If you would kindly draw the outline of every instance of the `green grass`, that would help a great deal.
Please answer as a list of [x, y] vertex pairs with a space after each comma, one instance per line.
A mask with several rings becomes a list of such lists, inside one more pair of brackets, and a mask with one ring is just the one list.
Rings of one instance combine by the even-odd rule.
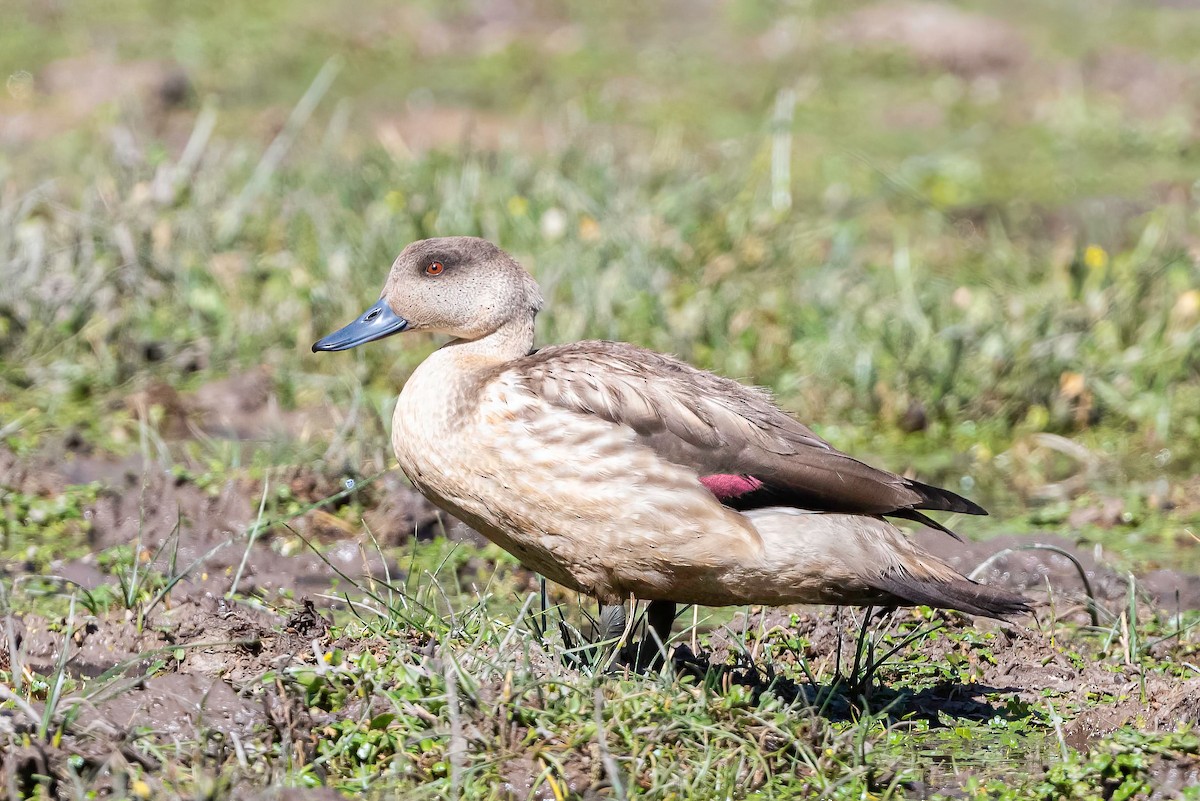
[[[274, 710], [274, 718], [243, 727], [235, 750], [222, 730], [202, 727], [166, 743], [153, 735], [162, 720], [150, 717], [128, 735], [128, 745], [155, 762], [178, 766], [165, 772], [126, 762], [110, 774], [143, 797], [224, 797], [231, 788], [270, 781], [300, 787], [331, 785], [349, 794], [479, 798], [579, 797], [590, 789], [606, 797], [901, 798], [960, 769], [976, 775], [963, 784], [965, 797], [987, 799], [1110, 797], [1112, 792], [1147, 792], [1161, 780], [1162, 760], [1196, 761], [1198, 739], [1187, 728], [1148, 735], [1131, 724], [1097, 739], [1084, 754], [1063, 742], [1063, 723], [1121, 700], [1098, 693], [1076, 707], [1067, 693], [987, 686], [986, 666], [1004, 658], [1001, 636], [925, 610], [900, 615], [862, 640], [883, 663], [871, 682], [854, 691], [833, 671], [819, 617], [733, 620], [727, 630], [728, 662], [644, 675], [608, 670], [609, 652], [572, 650], [556, 631], [560, 615], [572, 627], [579, 617], [570, 607], [541, 616], [533, 595], [516, 608], [510, 568], [501, 566], [478, 592], [464, 586], [456, 549], [438, 541], [413, 550], [408, 579], [379, 577], [358, 587], [359, 601], [337, 613], [332, 630], [307, 638], [293, 656], [238, 686], [243, 695]], [[71, 648], [44, 673], [20, 673], [16, 745], [42, 744], [50, 758], [90, 739], [103, 742], [104, 730], [89, 729], [83, 711], [156, 676], [169, 675], [221, 636], [201, 633], [122, 664], [94, 679], [67, 671]], [[1067, 626], [1043, 646], [1044, 660], [1074, 664], [1081, 674], [1094, 662], [1118, 675], [1128, 670], [1128, 656], [1117, 642]], [[79, 642], [114, 625], [120, 615], [86, 616], [74, 601], [47, 627]], [[1194, 628], [1170, 651], [1134, 658], [1147, 679], [1173, 674], [1180, 656], [1195, 650]], [[245, 660], [258, 664], [280, 663], [266, 632], [241, 634], [267, 651], [231, 651], [228, 670]], [[79, 790], [103, 786], [108, 774], [83, 759], [73, 763]], [[970, 687], [978, 702], [933, 701], [940, 687]], [[695, 635], [686, 624], [676, 641], [718, 641], [712, 622], [702, 620]], [[149, 632], [178, 630], [175, 610], [155, 611]], [[1157, 617], [1136, 623], [1138, 636], [1157, 641], [1164, 632]], [[853, 625], [846, 630], [845, 677], [856, 637]], [[38, 718], [27, 725], [18, 718], [24, 709]]]
[[[1003, 449], [1018, 437], [1044, 432], [1109, 434], [1103, 446], [1142, 451], [1170, 446], [1171, 469], [1194, 469], [1200, 394], [1195, 385], [1197, 329], [1187, 310], [1197, 267], [1171, 238], [1171, 211], [1152, 213], [1127, 251], [1097, 253], [1088, 267], [1083, 250], [1056, 264], [998, 223], [987, 238], [955, 243], [953, 223], [943, 215], [879, 206], [851, 215], [773, 213], [768, 201], [769, 173], [756, 171], [753, 157], [696, 185], [700, 157], [678, 164], [629, 165], [571, 150], [559, 156], [436, 155], [404, 165], [373, 151], [350, 163], [332, 156], [281, 173], [232, 239], [221, 241], [220, 224], [253, 165], [247, 152], [208, 164], [180, 194], [162, 203], [140, 198], [156, 171], [151, 165], [124, 172], [100, 162], [119, 207], [107, 207], [98, 188], [42, 187], [9, 201], [7, 259], [14, 276], [4, 308], [9, 352], [3, 376], [12, 393], [33, 388], [47, 411], [129, 386], [131, 379], [159, 375], [179, 384], [180, 365], [199, 348], [202, 360], [223, 367], [268, 363], [299, 406], [317, 400], [330, 383], [309, 378], [346, 365], [306, 353], [309, 342], [351, 316], [377, 291], [395, 250], [412, 239], [455, 232], [483, 235], [502, 242], [533, 270], [551, 296], [540, 325], [544, 341], [618, 337], [678, 353], [706, 367], [773, 386], [785, 404], [820, 425], [895, 424], [917, 402], [925, 408], [929, 439]], [[371, 389], [389, 393], [429, 346], [412, 340], [355, 354], [356, 373]], [[538, 225], [547, 214], [566, 217], [562, 238], [547, 242]]]
[[[469, 3], [336, 5], [270, 0], [250, 6], [117, 1], [60, 7], [0, 2], [0, 72], [15, 77], [0, 113], [42, 115], [50, 133], [0, 149], [0, 463], [50, 471], [80, 460], [134, 458], [216, 498], [229, 485], [263, 506], [258, 546], [289, 554], [306, 546], [287, 527], [313, 509], [278, 478], [297, 465], [359, 480], [387, 467], [386, 424], [398, 386], [437, 342], [414, 337], [332, 358], [308, 347], [373, 301], [394, 255], [413, 238], [455, 234], [485, 235], [515, 254], [540, 280], [549, 302], [538, 323], [542, 343], [597, 337], [629, 340], [763, 386], [840, 448], [980, 499], [994, 516], [956, 526], [970, 537], [1051, 531], [1103, 549], [1118, 570], [1199, 569], [1200, 509], [1191, 498], [1200, 464], [1200, 276], [1191, 89], [1161, 116], [1143, 115], [1087, 77], [1115, 51], [1139, 51], [1162, 69], [1189, 69], [1200, 35], [1197, 16], [1168, 6], [969, 2], [959, 7], [1007, 21], [1029, 50], [1018, 70], [984, 78], [931, 68], [903, 49], [851, 47], [838, 29], [862, 4], [739, 1], [689, 10], [539, 1], [498, 11]], [[567, 797], [594, 786], [610, 797], [904, 797], [936, 762], [978, 774], [966, 791], [973, 798], [1136, 797], [1164, 757], [1194, 759], [1196, 735], [1127, 724], [1083, 750], [1062, 742], [1061, 725], [1120, 701], [987, 696], [997, 717], [915, 715], [912, 698], [937, 686], [971, 684], [997, 652], [986, 632], [955, 626], [909, 643], [879, 669], [884, 684], [866, 705], [791, 652], [822, 657], [795, 632], [744, 634], [733, 650], [778, 669], [778, 684], [732, 681], [733, 670], [687, 675], [616, 676], [564, 660], [554, 625], [544, 650], [522, 610], [526, 588], [508, 556], [437, 543], [414, 547], [407, 588], [340, 612], [320, 661], [298, 660], [241, 689], [306, 719], [305, 745], [262, 737], [239, 753], [212, 731], [169, 746], [147, 735], [134, 746], [172, 769], [121, 768], [126, 793], [224, 797], [241, 783], [331, 784], [345, 791], [422, 797]], [[151, 636], [170, 629], [190, 564], [142, 561], [164, 543], [128, 543], [94, 553], [89, 512], [110, 486], [0, 481], [0, 560], [7, 608], [77, 632], [79, 623], [121, 620]], [[171, 408], [137, 409], [128, 396], [164, 383], [185, 395], [233, 373], [263, 366], [284, 410], [355, 409], [349, 424], [249, 442], [170, 433]], [[1050, 624], [1048, 655], [1182, 680], [1194, 677], [1195, 629], [1150, 648], [1188, 621], [1146, 609], [1135, 592], [1094, 631]], [[39, 80], [55, 60], [88, 54], [103, 60], [171, 59], [186, 70], [194, 90], [179, 109], [127, 94], [75, 120]], [[33, 703], [38, 720], [13, 736], [25, 747], [77, 746], [80, 704], [134, 677], [179, 671], [189, 652], [170, 647], [110, 676], [83, 678], [60, 664], [28, 675], [3, 711]], [[453, 110], [473, 109], [478, 127], [512, 129], [474, 146], [437, 130], [434, 149], [409, 151], [378, 131], [381, 121], [436, 129]], [[323, 508], [368, 544], [366, 493]], [[102, 582], [82, 593], [54, 574], [85, 556]], [[236, 609], [292, 609], [287, 593], [231, 598]], [[927, 621], [924, 611], [871, 641], [886, 651]], [[1118, 521], [1071, 522], [1114, 499], [1122, 504]], [[712, 647], [723, 612], [696, 631], [699, 645]], [[1027, 750], [1059, 763], [1050, 768], [1014, 756]], [[419, 576], [439, 574], [444, 596]]]

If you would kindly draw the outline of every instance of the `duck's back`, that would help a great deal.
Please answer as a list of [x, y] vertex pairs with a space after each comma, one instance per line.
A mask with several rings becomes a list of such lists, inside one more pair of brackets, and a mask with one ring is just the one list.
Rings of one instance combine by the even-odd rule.
[[696, 368], [672, 357], [622, 343], [592, 341], [545, 348], [512, 363], [506, 371], [512, 379], [548, 404], [581, 414], [594, 416], [635, 431], [639, 443], [655, 451], [664, 460], [688, 468], [714, 488], [741, 489], [738, 495], [721, 498], [739, 510], [780, 505], [808, 510], [908, 517], [925, 520], [918, 509], [984, 514], [981, 508], [957, 494], [872, 467], [839, 451], [777, 406], [767, 392]]

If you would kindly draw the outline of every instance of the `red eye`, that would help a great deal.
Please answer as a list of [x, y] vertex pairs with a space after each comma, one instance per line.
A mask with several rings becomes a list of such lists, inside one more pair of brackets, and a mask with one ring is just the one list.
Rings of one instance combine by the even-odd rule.
[[442, 274], [445, 270], [443, 263], [435, 261], [427, 265], [425, 269], [426, 275], [435, 276]]

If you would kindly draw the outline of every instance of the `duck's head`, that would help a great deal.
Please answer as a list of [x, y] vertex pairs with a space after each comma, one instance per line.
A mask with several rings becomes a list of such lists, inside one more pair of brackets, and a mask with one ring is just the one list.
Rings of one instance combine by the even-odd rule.
[[316, 342], [312, 347], [313, 352], [345, 350], [404, 331], [423, 331], [448, 335], [456, 339], [475, 340], [486, 336], [515, 321], [531, 321], [542, 305], [542, 297], [535, 281], [516, 261], [499, 248], [486, 240], [472, 237], [450, 237], [421, 240], [408, 245], [394, 261], [379, 301], [348, 325]]

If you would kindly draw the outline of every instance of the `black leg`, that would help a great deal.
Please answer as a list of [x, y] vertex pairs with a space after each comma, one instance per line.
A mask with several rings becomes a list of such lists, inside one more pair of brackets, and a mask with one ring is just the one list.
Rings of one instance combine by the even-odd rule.
[[663, 648], [667, 646], [670, 637], [677, 611], [677, 604], [672, 601], [651, 601], [647, 610], [647, 621], [651, 629], [657, 637]]

